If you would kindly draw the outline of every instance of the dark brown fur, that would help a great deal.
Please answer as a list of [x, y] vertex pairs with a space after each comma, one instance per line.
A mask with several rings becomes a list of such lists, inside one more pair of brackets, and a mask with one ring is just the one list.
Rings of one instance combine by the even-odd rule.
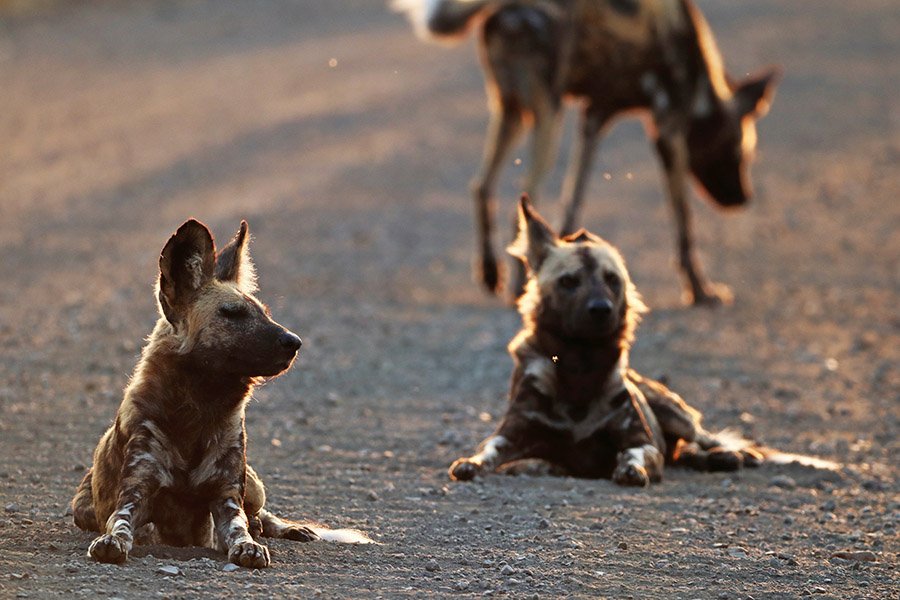
[[318, 537], [309, 527], [283, 522], [263, 509], [265, 494], [261, 480], [246, 462], [245, 406], [254, 386], [261, 378], [278, 375], [290, 367], [300, 347], [301, 339], [271, 319], [267, 308], [254, 297], [255, 277], [247, 250], [249, 238], [245, 221], [236, 236], [217, 256], [211, 234], [204, 225], [191, 219], [182, 225], [165, 246], [159, 260], [158, 298], [161, 315], [146, 345], [112, 425], [102, 437], [94, 453], [93, 464], [78, 489], [72, 503], [75, 523], [83, 529], [102, 533], [90, 544], [89, 555], [100, 562], [124, 563], [139, 531], [164, 544], [216, 547], [227, 553], [230, 561], [246, 567], [267, 567], [270, 561], [267, 548], [252, 538], [261, 534], [306, 541]]
[[628, 353], [640, 315], [645, 308], [629, 277], [618, 251], [603, 240], [584, 231], [559, 239], [523, 198], [520, 208], [519, 236], [509, 251], [525, 262], [531, 275], [519, 305], [524, 327], [508, 346], [515, 362], [508, 410], [494, 434], [484, 441], [475, 455], [457, 460], [450, 468], [450, 478], [464, 480], [524, 459], [540, 459], [573, 476], [611, 478], [622, 485], [645, 485], [661, 479], [664, 462], [678, 462], [700, 469], [730, 470], [758, 462], [761, 456], [751, 448], [724, 450], [717, 439], [702, 428], [700, 414], [659, 382], [644, 378], [628, 367]]
[[[580, 134], [562, 194], [564, 216], [561, 231], [565, 235], [575, 230], [594, 155], [608, 123], [619, 114], [640, 111], [650, 117], [646, 122], [663, 166], [667, 191], [675, 219], [680, 270], [685, 278], [685, 297], [695, 304], [730, 301], [730, 291], [705, 279], [694, 251], [686, 187], [689, 174], [714, 203], [726, 207], [744, 204], [751, 195], [748, 172], [756, 140], [755, 121], [766, 112], [773, 92], [776, 69], [736, 83], [726, 77], [714, 39], [702, 15], [690, 0], [438, 0], [426, 8], [413, 0], [395, 0], [395, 4], [419, 17], [420, 28], [436, 36], [461, 36], [480, 23], [481, 56], [486, 78], [491, 118], [480, 172], [473, 182], [481, 280], [489, 290], [499, 289], [500, 277], [492, 243], [494, 188], [507, 157], [525, 123], [533, 123], [532, 157], [524, 189], [533, 198], [553, 162], [563, 99], [571, 99], [581, 106]], [[520, 270], [512, 288], [518, 294], [524, 272]]]

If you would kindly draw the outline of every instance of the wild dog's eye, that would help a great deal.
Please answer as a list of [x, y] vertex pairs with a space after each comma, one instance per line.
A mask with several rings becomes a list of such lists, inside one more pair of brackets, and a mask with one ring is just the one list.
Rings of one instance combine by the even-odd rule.
[[621, 278], [616, 274], [612, 272], [605, 272], [604, 275], [604, 281], [608, 287], [612, 290], [618, 290], [621, 286]]
[[572, 290], [579, 286], [580, 280], [578, 276], [573, 274], [566, 274], [561, 276], [558, 280], [558, 285], [562, 288], [568, 290]]
[[249, 315], [249, 311], [245, 305], [237, 303], [230, 303], [219, 306], [218, 312], [222, 316], [231, 319], [241, 319], [246, 317]]

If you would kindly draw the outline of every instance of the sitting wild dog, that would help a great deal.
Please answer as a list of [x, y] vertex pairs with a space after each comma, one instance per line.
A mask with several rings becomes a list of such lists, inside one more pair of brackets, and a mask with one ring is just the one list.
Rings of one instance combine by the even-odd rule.
[[600, 238], [584, 231], [559, 239], [523, 197], [519, 209], [519, 234], [509, 251], [525, 262], [530, 276], [524, 294], [518, 302], [525, 327], [508, 345], [515, 362], [508, 409], [496, 431], [481, 444], [476, 455], [455, 461], [449, 471], [451, 479], [466, 480], [522, 459], [542, 459], [559, 471], [575, 476], [611, 478], [619, 484], [642, 486], [661, 479], [664, 462], [675, 462], [703, 470], [734, 470], [743, 465], [756, 466], [767, 452], [742, 439], [719, 440], [701, 427], [701, 414], [660, 383], [642, 377], [628, 368], [629, 349], [641, 314], [646, 309], [630, 279], [619, 251]]
[[[748, 170], [756, 143], [756, 120], [765, 114], [774, 91], [775, 69], [735, 82], [726, 75], [716, 43], [706, 21], [691, 0], [394, 0], [394, 6], [409, 13], [419, 32], [442, 39], [459, 39], [477, 25], [491, 115], [481, 168], [473, 182], [481, 282], [495, 292], [501, 282], [492, 242], [493, 194], [500, 173], [525, 124], [533, 128], [531, 159], [523, 190], [533, 198], [553, 164], [563, 99], [577, 101], [581, 114], [578, 140], [562, 192], [563, 212], [562, 235], [574, 232], [598, 142], [614, 117], [641, 111], [649, 137], [653, 139], [664, 171], [666, 189], [675, 220], [680, 270], [685, 280], [685, 299], [696, 304], [714, 304], [730, 300], [730, 291], [707, 280], [695, 255], [686, 187], [691, 177], [708, 198], [723, 208], [745, 205], [751, 194]], [[513, 291], [518, 294], [522, 281], [512, 281]]]
[[235, 564], [256, 568], [269, 566], [269, 550], [253, 538], [261, 535], [307, 542], [319, 538], [364, 543], [371, 540], [356, 531], [321, 529], [284, 521], [264, 509], [265, 494], [262, 482], [246, 462], [245, 408], [255, 384], [288, 370], [302, 345], [300, 338], [271, 319], [268, 308], [253, 296], [256, 290], [255, 273], [248, 252], [248, 226], [243, 221], [235, 238], [217, 254], [211, 232], [199, 221], [189, 220], [169, 239], [160, 256], [157, 295], [161, 316], [148, 340], [112, 425], [103, 435], [94, 453], [93, 463], [72, 500], [75, 524], [85, 530], [102, 532], [89, 547], [89, 555], [101, 562], [124, 563], [138, 532], [152, 531], [154, 541], [177, 546], [193, 545], [219, 548]]

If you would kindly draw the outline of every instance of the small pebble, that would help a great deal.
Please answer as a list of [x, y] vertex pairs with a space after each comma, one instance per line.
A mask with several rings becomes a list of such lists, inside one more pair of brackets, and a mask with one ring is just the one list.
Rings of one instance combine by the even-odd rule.
[[833, 558], [837, 558], [851, 561], [876, 562], [878, 557], [874, 552], [862, 550], [864, 551], [841, 551], [835, 552], [830, 556]]
[[155, 573], [167, 576], [182, 576], [183, 572], [176, 566], [170, 565], [166, 565], [160, 567], [156, 569]]
[[628, 548], [628, 544], [626, 543], [628, 542], [622, 541], [617, 544], [617, 548], [621, 550], [627, 550]]
[[500, 571], [500, 574], [504, 576], [509, 576], [515, 573], [516, 573], [516, 569], [511, 566], [507, 564], [502, 567]]
[[367, 499], [374, 502], [379, 500], [379, 497], [375, 491], [371, 490], [367, 492]]
[[770, 480], [769, 485], [777, 487], [784, 489], [795, 489], [797, 485], [796, 481], [792, 478], [788, 476], [784, 475], [777, 475]]
[[435, 559], [431, 559], [426, 562], [425, 567], [426, 571], [435, 572], [440, 571], [441, 567], [440, 566]]
[[232, 572], [240, 569], [241, 568], [237, 565], [229, 562], [223, 566], [222, 570], [226, 572]]
[[13, 513], [18, 512], [19, 508], [18, 504], [14, 502], [6, 505], [5, 504], [4, 510], [8, 513]]

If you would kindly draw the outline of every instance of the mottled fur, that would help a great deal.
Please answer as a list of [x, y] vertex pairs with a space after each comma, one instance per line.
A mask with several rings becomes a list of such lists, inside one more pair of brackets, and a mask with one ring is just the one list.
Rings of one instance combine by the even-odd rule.
[[261, 480], [246, 462], [245, 406], [255, 385], [263, 378], [279, 375], [290, 367], [300, 347], [300, 338], [271, 319], [268, 309], [253, 296], [256, 289], [254, 270], [247, 251], [249, 236], [245, 221], [236, 236], [217, 256], [211, 234], [204, 225], [191, 219], [182, 225], [165, 246], [160, 256], [157, 295], [161, 316], [147, 342], [111, 427], [102, 436], [93, 455], [93, 464], [78, 489], [72, 503], [75, 523], [82, 529], [101, 532], [91, 545], [88, 554], [98, 561], [124, 563], [138, 533], [152, 533], [152, 539], [164, 544], [214, 547], [226, 552], [230, 561], [246, 567], [267, 567], [270, 561], [267, 548], [253, 538], [261, 534], [305, 541], [318, 538], [313, 528], [280, 520], [263, 509], [266, 495]]
[[[728, 289], [707, 281], [694, 254], [686, 186], [690, 175], [705, 194], [721, 207], [743, 205], [751, 195], [748, 172], [756, 141], [755, 121], [765, 113], [773, 95], [775, 68], [736, 83], [727, 78], [714, 38], [703, 16], [690, 0], [395, 0], [395, 7], [408, 12], [420, 31], [441, 39], [456, 39], [478, 27], [491, 116], [480, 174], [473, 181], [481, 281], [490, 290], [499, 289], [500, 277], [493, 247], [493, 192], [505, 161], [525, 123], [532, 123], [533, 133], [530, 167], [523, 189], [533, 198], [553, 162], [563, 99], [577, 101], [581, 111], [578, 142], [562, 194], [564, 216], [561, 230], [564, 235], [574, 231], [596, 149], [609, 122], [618, 115], [638, 111], [647, 116], [648, 135], [653, 138], [664, 170], [667, 192], [675, 218], [680, 269], [685, 279], [685, 299], [695, 303], [717, 303], [731, 299]], [[518, 293], [524, 272], [520, 270], [512, 288]]]
[[749, 444], [738, 450], [723, 449], [718, 439], [701, 427], [701, 415], [661, 383], [642, 377], [628, 367], [628, 356], [637, 323], [646, 309], [631, 281], [619, 251], [600, 238], [584, 231], [559, 239], [523, 197], [519, 212], [519, 235], [509, 251], [526, 263], [530, 277], [519, 305], [524, 327], [508, 346], [515, 363], [508, 409], [496, 431], [482, 443], [475, 455], [455, 461], [448, 472], [453, 479], [466, 480], [523, 459], [540, 459], [573, 476], [610, 478], [623, 485], [644, 485], [661, 480], [664, 462], [679, 463], [703, 470], [734, 470], [745, 464], [757, 464], [762, 456]]

